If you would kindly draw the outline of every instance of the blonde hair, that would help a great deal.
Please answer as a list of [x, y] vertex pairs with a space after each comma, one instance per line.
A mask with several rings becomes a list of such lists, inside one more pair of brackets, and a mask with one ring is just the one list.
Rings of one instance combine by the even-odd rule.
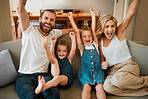
[[82, 40], [82, 32], [85, 31], [90, 31], [92, 34], [92, 29], [90, 27], [86, 26], [81, 29], [83, 30], [80, 30], [80, 36]]
[[89, 30], [87, 31], [91, 31], [91, 28], [87, 26], [86, 26], [82, 28], [82, 31]]
[[115, 17], [111, 15], [105, 15], [103, 16], [98, 20], [97, 25], [97, 30], [96, 28], [97, 32], [96, 32], [99, 38], [100, 38], [103, 32], [103, 30], [107, 21], [113, 20], [115, 24], [116, 28], [117, 26], [117, 21]]

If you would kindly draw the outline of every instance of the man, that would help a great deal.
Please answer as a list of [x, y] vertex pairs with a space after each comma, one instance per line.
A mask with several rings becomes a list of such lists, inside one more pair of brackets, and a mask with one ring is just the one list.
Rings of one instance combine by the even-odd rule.
[[[56, 19], [56, 15], [54, 11], [52, 10], [44, 10], [39, 19], [40, 25], [40, 27], [39, 28], [35, 28], [29, 21], [29, 17], [26, 10], [25, 11], [26, 0], [19, 0], [18, 3], [17, 9], [20, 25], [22, 32], [22, 46], [20, 62], [19, 71], [18, 69], [19, 74], [16, 81], [16, 89], [18, 96], [22, 99], [36, 99], [40, 98], [35, 93], [35, 88], [37, 87], [38, 83], [38, 77], [39, 75], [44, 76], [46, 82], [50, 80], [52, 80], [51, 79], [48, 73], [48, 68], [49, 62], [47, 58], [41, 41], [44, 36], [50, 36], [48, 37], [54, 36], [59, 37], [62, 35], [66, 34], [71, 30], [61, 30], [53, 29], [55, 25]], [[58, 89], [55, 87], [53, 87], [49, 89], [42, 92], [41, 95], [43, 95], [44, 98], [49, 99], [59, 99], [60, 97], [60, 95]], [[48, 45], [50, 46], [50, 40]]]

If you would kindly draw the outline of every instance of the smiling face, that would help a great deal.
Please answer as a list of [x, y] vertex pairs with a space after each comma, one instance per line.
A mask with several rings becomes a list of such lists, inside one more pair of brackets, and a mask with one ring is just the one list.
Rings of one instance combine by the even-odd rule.
[[57, 45], [57, 49], [56, 52], [57, 56], [61, 59], [64, 59], [68, 54], [67, 46], [65, 45]]
[[40, 20], [40, 28], [42, 32], [47, 33], [48, 33], [54, 28], [56, 19], [56, 15], [53, 13], [49, 11], [45, 11], [42, 16], [42, 19], [41, 16], [39, 22]]
[[90, 30], [85, 30], [83, 31], [82, 32], [82, 36], [81, 34], [82, 40], [82, 42], [86, 45], [88, 46], [92, 44], [92, 34]]
[[116, 26], [113, 20], [108, 20], [110, 21], [107, 21], [104, 27], [103, 33], [104, 32], [106, 38], [108, 39], [112, 39], [114, 34], [115, 34], [116, 28]]

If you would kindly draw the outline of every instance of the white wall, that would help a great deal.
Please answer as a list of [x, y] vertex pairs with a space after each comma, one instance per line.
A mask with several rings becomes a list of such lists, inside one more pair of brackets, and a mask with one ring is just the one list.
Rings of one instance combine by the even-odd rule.
[[124, 14], [124, 8], [125, 0], [115, 0], [114, 7], [114, 15], [116, 18], [118, 22], [118, 25], [122, 22]]
[[[94, 7], [97, 11], [100, 10], [101, 10], [102, 14], [113, 14], [114, 2], [114, 0], [27, 0], [26, 8], [28, 12], [37, 13], [39, 13], [40, 9], [50, 8], [53, 9], [81, 9], [85, 12], [89, 12], [89, 8]], [[10, 2], [10, 7], [11, 11], [14, 10], [16, 10], [16, 6], [17, 0], [9, 0]]]

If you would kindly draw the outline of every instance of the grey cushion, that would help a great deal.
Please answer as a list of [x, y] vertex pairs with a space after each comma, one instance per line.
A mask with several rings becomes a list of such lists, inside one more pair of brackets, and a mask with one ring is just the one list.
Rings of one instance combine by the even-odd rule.
[[13, 63], [12, 60], [11, 56], [8, 50], [8, 49], [1, 51], [0, 54], [0, 87], [1, 87], [10, 83], [11, 83], [16, 79], [17, 73]]
[[143, 45], [135, 43], [131, 41], [126, 42], [128, 43], [129, 49], [131, 54], [134, 61], [137, 62], [140, 68], [140, 75], [144, 75], [142, 76], [147, 75], [148, 75], [148, 46]]

